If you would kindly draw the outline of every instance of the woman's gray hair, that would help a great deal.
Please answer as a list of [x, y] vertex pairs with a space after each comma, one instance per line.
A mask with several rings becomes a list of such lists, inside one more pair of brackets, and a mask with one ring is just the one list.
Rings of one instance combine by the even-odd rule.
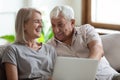
[[25, 23], [27, 23], [27, 22], [32, 16], [32, 14], [34, 11], [39, 13], [41, 16], [41, 12], [40, 11], [33, 8], [21, 8], [18, 12], [16, 17], [15, 26], [16, 37], [16, 41], [14, 42], [25, 43], [26, 43], [25, 35], [24, 30]]
[[69, 20], [74, 19], [74, 12], [72, 8], [72, 7], [65, 5], [61, 5], [63, 6], [56, 6], [55, 9], [54, 7], [50, 13], [50, 19], [59, 17], [60, 14], [62, 14], [62, 16], [63, 16], [67, 19]]

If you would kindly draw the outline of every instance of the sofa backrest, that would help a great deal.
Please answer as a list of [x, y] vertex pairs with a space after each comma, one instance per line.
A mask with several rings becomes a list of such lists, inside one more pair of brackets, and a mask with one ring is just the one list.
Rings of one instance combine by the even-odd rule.
[[6, 47], [6, 45], [2, 46], [4, 45], [0, 46], [0, 80], [6, 80], [5, 73], [3, 66], [1, 63], [1, 61], [4, 51]]
[[106, 58], [109, 62], [112, 67], [117, 70], [120, 70], [120, 34], [109, 34], [107, 35], [102, 35], [101, 37], [103, 44], [104, 53]]

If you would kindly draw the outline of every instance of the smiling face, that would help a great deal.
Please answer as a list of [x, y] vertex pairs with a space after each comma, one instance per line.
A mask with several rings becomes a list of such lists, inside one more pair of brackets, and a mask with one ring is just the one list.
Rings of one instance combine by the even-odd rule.
[[53, 18], [51, 19], [52, 27], [54, 35], [54, 37], [62, 42], [66, 43], [68, 41], [72, 39], [72, 37], [74, 26], [75, 21], [73, 19], [69, 20], [65, 19], [63, 16], [59, 15], [59, 17]]
[[40, 14], [37, 12], [33, 11], [32, 14], [31, 18], [25, 23], [24, 28], [25, 35], [26, 39], [33, 39], [41, 37], [40, 36], [40, 34], [42, 26], [42, 19], [41, 14]]

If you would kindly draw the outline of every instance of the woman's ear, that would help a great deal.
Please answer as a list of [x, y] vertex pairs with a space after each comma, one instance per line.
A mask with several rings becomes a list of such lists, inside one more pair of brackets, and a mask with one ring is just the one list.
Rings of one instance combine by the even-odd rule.
[[27, 28], [25, 27], [27, 27], [27, 23], [25, 23], [24, 26], [24, 32]]

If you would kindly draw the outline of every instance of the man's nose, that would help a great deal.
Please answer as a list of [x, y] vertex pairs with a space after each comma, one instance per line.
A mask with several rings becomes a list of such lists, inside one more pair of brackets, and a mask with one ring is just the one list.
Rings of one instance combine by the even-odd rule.
[[57, 26], [55, 27], [54, 28], [55, 33], [58, 33], [60, 30]]

